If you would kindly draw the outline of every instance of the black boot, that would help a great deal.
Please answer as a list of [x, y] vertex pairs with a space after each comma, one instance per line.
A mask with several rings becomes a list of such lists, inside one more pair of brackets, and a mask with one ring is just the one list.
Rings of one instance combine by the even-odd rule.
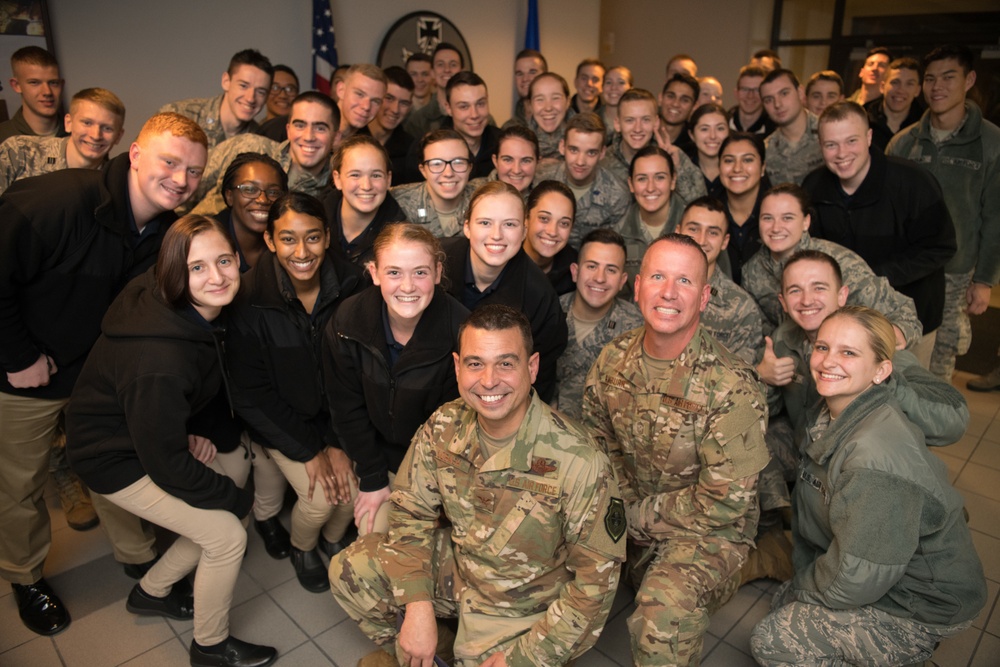
[[319, 554], [318, 548], [313, 548], [310, 552], [291, 547], [291, 560], [300, 584], [308, 591], [317, 593], [329, 590], [330, 586], [327, 570]]
[[274, 559], [282, 559], [289, 558], [291, 547], [289, 534], [276, 516], [263, 521], [254, 521], [255, 528], [263, 540], [267, 553]]

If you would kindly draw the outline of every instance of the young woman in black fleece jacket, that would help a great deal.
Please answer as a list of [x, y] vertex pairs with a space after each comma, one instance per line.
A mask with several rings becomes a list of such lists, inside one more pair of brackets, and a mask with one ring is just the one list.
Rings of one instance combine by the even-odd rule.
[[[191, 436], [191, 420], [216, 397], [224, 378], [219, 317], [238, 292], [240, 277], [236, 252], [224, 226], [210, 218], [191, 215], [177, 221], [165, 235], [156, 267], [130, 283], [110, 307], [102, 323], [102, 332], [80, 374], [67, 411], [68, 454], [72, 466], [91, 489], [138, 516], [178, 533], [180, 537], [133, 589], [126, 604], [132, 613], [194, 619], [194, 636], [190, 651], [191, 665], [268, 665], [277, 657], [274, 648], [246, 643], [229, 636], [229, 609], [247, 540], [243, 520], [251, 509], [253, 495], [241, 488], [250, 468], [242, 452], [219, 456], [209, 441]], [[195, 568], [194, 602], [175, 584]]]
[[386, 532], [390, 475], [396, 472], [416, 431], [439, 406], [458, 397], [452, 353], [457, 349], [457, 331], [470, 311], [440, 287], [444, 258], [440, 243], [424, 226], [407, 223], [386, 225], [373, 242], [374, 259], [367, 267], [376, 285], [344, 302], [324, 334], [327, 391], [340, 442], [354, 462], [360, 490], [353, 508], [359, 534]]

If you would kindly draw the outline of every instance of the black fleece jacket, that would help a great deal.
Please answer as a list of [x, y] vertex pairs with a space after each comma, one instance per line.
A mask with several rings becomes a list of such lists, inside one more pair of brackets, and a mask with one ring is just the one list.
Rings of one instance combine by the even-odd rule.
[[223, 376], [221, 345], [222, 330], [206, 322], [192, 310], [177, 310], [166, 304], [156, 292], [154, 270], [132, 280], [110, 307], [102, 323], [103, 332], [94, 346], [75, 386], [67, 412], [67, 452], [71, 465], [88, 487], [101, 494], [115, 493], [147, 475], [163, 490], [196, 508], [228, 510], [242, 519], [251, 510], [253, 495], [195, 459], [188, 450], [189, 420], [217, 396]]
[[458, 397], [452, 352], [458, 348], [458, 327], [470, 313], [466, 308], [439, 287], [394, 366], [390, 366], [382, 311], [383, 299], [379, 288], [373, 287], [345, 301], [325, 331], [325, 355], [327, 391], [342, 447], [355, 463], [361, 492], [376, 491], [388, 485], [388, 473], [397, 471], [414, 434], [438, 407]]
[[[135, 237], [130, 224], [132, 217], [128, 194], [129, 155], [123, 154], [110, 161], [102, 171], [67, 169], [15, 182], [0, 198], [0, 368], [0, 392], [46, 399], [68, 398], [91, 347], [101, 333], [101, 322], [110, 304], [129, 280], [149, 268], [156, 260], [163, 234], [177, 216], [171, 211], [164, 212], [148, 223], [141, 239]], [[43, 352], [53, 358], [58, 369], [47, 387], [15, 389], [7, 381], [7, 372], [22, 371], [35, 363]]]
[[327, 445], [338, 446], [323, 385], [321, 351], [322, 331], [342, 301], [365, 285], [361, 270], [329, 251], [320, 270], [320, 294], [312, 314], [307, 313], [295, 293], [288, 276], [273, 255], [266, 256], [244, 276], [240, 292], [230, 311], [230, 325], [227, 337], [227, 356], [230, 366], [235, 409], [255, 441], [267, 447], [276, 449], [292, 460], [308, 462]]

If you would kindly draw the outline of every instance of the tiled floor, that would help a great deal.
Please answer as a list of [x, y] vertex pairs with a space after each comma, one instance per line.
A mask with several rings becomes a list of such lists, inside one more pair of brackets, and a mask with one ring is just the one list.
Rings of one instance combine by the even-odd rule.
[[[191, 639], [191, 623], [136, 617], [126, 612], [123, 604], [133, 582], [122, 574], [100, 529], [78, 534], [67, 527], [56, 500], [49, 498], [53, 527], [53, 544], [45, 575], [69, 607], [74, 619], [69, 629], [52, 639], [34, 635], [20, 624], [10, 589], [0, 583], [0, 664], [4, 667], [101, 667], [119, 665], [150, 667], [187, 666], [187, 648]], [[281, 665], [350, 667], [375, 647], [327, 594], [308, 594], [297, 584], [289, 561], [272, 561], [265, 553], [256, 532], [251, 530], [249, 549], [233, 602], [232, 627], [235, 636], [279, 647]], [[956, 373], [955, 383], [967, 397], [972, 419], [963, 440], [936, 452], [948, 465], [952, 481], [965, 497], [974, 539], [988, 579], [988, 605], [969, 631], [942, 643], [933, 660], [944, 667], [1000, 665], [1000, 609], [996, 609], [1000, 578], [1000, 392], [978, 394], [964, 390], [968, 374]], [[749, 655], [748, 639], [752, 627], [766, 612], [774, 582], [764, 581], [745, 585], [728, 604], [713, 617], [705, 643], [703, 664], [707, 667], [737, 667], [756, 664]], [[626, 619], [633, 609], [627, 595], [620, 591], [611, 619], [595, 649], [577, 662], [578, 667], [609, 667], [630, 665]]]

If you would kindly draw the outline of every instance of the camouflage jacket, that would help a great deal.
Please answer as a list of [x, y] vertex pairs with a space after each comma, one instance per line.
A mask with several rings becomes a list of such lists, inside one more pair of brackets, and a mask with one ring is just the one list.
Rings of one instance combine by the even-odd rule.
[[418, 144], [426, 133], [440, 128], [448, 116], [441, 107], [438, 98], [436, 91], [427, 104], [411, 112], [403, 123], [404, 130], [410, 134]]
[[757, 475], [770, 460], [764, 440], [767, 409], [762, 387], [752, 369], [718, 344], [704, 328], [699, 326], [685, 350], [679, 355], [669, 375], [649, 378], [643, 358], [644, 327], [628, 333], [604, 348], [588, 376], [584, 397], [584, 421], [610, 458], [624, 498], [630, 536], [642, 545], [673, 539], [692, 539], [736, 544], [746, 551], [753, 543], [759, 511], [756, 487]]
[[735, 283], [717, 267], [708, 281], [711, 287], [711, 295], [707, 305], [701, 316], [701, 324], [721, 343], [731, 352], [748, 364], [755, 365], [763, 356], [764, 344], [763, 315], [753, 297]]
[[[171, 112], [178, 113], [191, 119], [201, 127], [208, 137], [208, 148], [210, 149], [227, 140], [227, 136], [221, 122], [221, 106], [225, 95], [220, 95], [216, 97], [204, 98], [191, 98], [167, 104], [161, 107], [158, 113]], [[256, 121], [251, 120], [241, 129], [239, 134], [254, 133], [260, 128]]]
[[417, 224], [425, 225], [432, 234], [439, 238], [445, 238], [461, 235], [467, 207], [475, 189], [471, 183], [467, 184], [461, 196], [461, 201], [456, 213], [456, 224], [454, 228], [444, 229], [439, 214], [435, 208], [426, 182], [419, 182], [402, 185], [391, 188], [390, 192], [404, 212], [407, 221]]
[[[454, 592], [460, 615], [480, 615], [499, 619], [526, 618], [533, 624], [506, 650], [508, 665], [562, 665], [595, 644], [612, 605], [625, 553], [625, 520], [617, 485], [607, 459], [583, 428], [547, 407], [535, 393], [513, 442], [487, 460], [483, 456], [476, 413], [461, 399], [443, 405], [418, 431], [396, 477], [390, 501], [389, 530], [378, 551], [398, 605], [433, 599], [432, 552], [435, 528], [442, 513], [450, 520], [455, 566]], [[486, 655], [493, 646], [483, 644], [481, 654]]]
[[[682, 151], [677, 149], [675, 160], [675, 169], [677, 178], [674, 194], [679, 195], [683, 198], [685, 204], [707, 194], [707, 190], [704, 177], [699, 167]], [[622, 149], [622, 137], [620, 133], [616, 133], [600, 164], [623, 182], [627, 184], [630, 162], [625, 159]], [[655, 144], [655, 138], [650, 141], [651, 145]]]
[[[634, 293], [634, 281], [640, 270], [643, 257], [649, 245], [655, 240], [647, 227], [641, 220], [637, 203], [632, 199], [625, 213], [613, 226], [615, 230], [622, 235], [626, 245], [626, 259], [624, 268], [629, 276], [618, 297], [628, 301], [632, 300]], [[676, 231], [682, 217], [685, 204], [678, 198], [672, 197], [669, 206], [667, 222], [661, 234], [668, 234]]]
[[332, 171], [329, 160], [317, 176], [299, 169], [293, 165], [290, 149], [289, 140], [279, 143], [261, 135], [251, 134], [242, 134], [222, 142], [211, 150], [201, 182], [190, 202], [196, 203], [190, 212], [205, 215], [214, 215], [227, 207], [221, 188], [224, 175], [231, 161], [240, 153], [249, 152], [260, 153], [274, 158], [288, 174], [288, 191], [298, 191], [320, 198], [331, 185]]
[[557, 369], [558, 391], [558, 408], [575, 419], [581, 419], [584, 388], [588, 372], [604, 346], [620, 335], [643, 324], [642, 314], [634, 304], [617, 298], [612, 302], [612, 306], [604, 317], [584, 339], [581, 344], [577, 339], [575, 329], [575, 322], [571, 314], [576, 292], [571, 292], [560, 296], [560, 304], [566, 316], [568, 331], [568, 344], [558, 361]]
[[[609, 172], [598, 164], [595, 179], [588, 190], [577, 201], [577, 213], [570, 235], [569, 244], [579, 249], [581, 239], [590, 231], [597, 228], [612, 226], [625, 213], [632, 198], [626, 186]], [[556, 180], [568, 185], [565, 161], [539, 166], [535, 180], [536, 184], [544, 180]]]
[[8, 138], [0, 146], [0, 195], [17, 180], [68, 168], [66, 153], [69, 137], [44, 137], [21, 135]]
[[[876, 275], [860, 256], [843, 246], [821, 239], [812, 239], [806, 231], [801, 240], [789, 257], [799, 250], [810, 249], [821, 251], [833, 257], [839, 263], [843, 277], [843, 284], [849, 287], [847, 304], [867, 306], [880, 312], [900, 329], [909, 346], [922, 337], [922, 326], [917, 316], [913, 300], [892, 288], [887, 279]], [[743, 267], [743, 288], [754, 297], [767, 321], [765, 325], [768, 333], [785, 319], [785, 314], [778, 299], [784, 262], [774, 259], [767, 247], [762, 247]]]
[[801, 185], [805, 178], [810, 172], [824, 164], [823, 158], [818, 136], [818, 117], [807, 109], [807, 129], [796, 145], [791, 145], [778, 128], [765, 139], [766, 170], [771, 182], [775, 185], [786, 182], [792, 182]]

